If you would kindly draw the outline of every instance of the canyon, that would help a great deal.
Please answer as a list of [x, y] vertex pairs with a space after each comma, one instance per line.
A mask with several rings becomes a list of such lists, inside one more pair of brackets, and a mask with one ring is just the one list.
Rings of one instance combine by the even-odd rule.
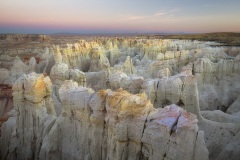
[[98, 160], [102, 159], [115, 160], [125, 159], [140, 160], [223, 160], [227, 159], [237, 160], [240, 156], [240, 46], [225, 46], [219, 42], [181, 39], [165, 39], [155, 36], [96, 36], [64, 36], [42, 35], [0, 35], [0, 44], [0, 159], [7, 160], [44, 159], [71, 159]]

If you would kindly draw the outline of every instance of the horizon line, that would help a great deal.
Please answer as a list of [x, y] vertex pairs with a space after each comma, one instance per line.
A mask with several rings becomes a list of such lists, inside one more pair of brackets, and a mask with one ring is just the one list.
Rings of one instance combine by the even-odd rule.
[[216, 33], [240, 33], [240, 32], [233, 32], [223, 31], [220, 31], [216, 32], [121, 32], [117, 32], [113, 33], [113, 32], [108, 33], [104, 32], [96, 33], [97, 32], [89, 33], [81, 33], [65, 32], [48, 33], [24, 33], [18, 32], [20, 33], [15, 32], [3, 33], [0, 32], [0, 35], [126, 35], [130, 34], [132, 35], [151, 34], [155, 35], [156, 34], [164, 35], [171, 34], [199, 34]]

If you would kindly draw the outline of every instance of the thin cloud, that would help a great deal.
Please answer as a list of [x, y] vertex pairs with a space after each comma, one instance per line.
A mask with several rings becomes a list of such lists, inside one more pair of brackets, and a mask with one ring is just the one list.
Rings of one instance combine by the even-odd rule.
[[131, 16], [125, 19], [131, 20], [135, 20], [142, 19], [146, 18], [146, 16]]
[[165, 15], [166, 16], [170, 14], [173, 15], [171, 14], [179, 11], [180, 11], [180, 9], [171, 9], [173, 10], [165, 11], [160, 11], [154, 14], [153, 16], [160, 16]]
[[137, 16], [119, 16], [120, 18], [120, 20], [137, 20], [146, 18], [146, 16], [139, 16], [135, 15]]
[[165, 15], [169, 12], [158, 12], [153, 15], [155, 16], [160, 16]]
[[140, 15], [134, 15], [118, 16], [121, 18], [118, 20], [125, 20], [123, 21], [130, 20], [149, 20], [154, 19], [158, 17], [161, 17], [161, 19], [173, 21], [171, 20], [175, 20], [174, 17], [173, 13], [177, 12], [181, 9], [171, 9], [173, 10], [165, 11], [160, 11], [155, 13], [151, 15], [144, 15], [146, 16]]

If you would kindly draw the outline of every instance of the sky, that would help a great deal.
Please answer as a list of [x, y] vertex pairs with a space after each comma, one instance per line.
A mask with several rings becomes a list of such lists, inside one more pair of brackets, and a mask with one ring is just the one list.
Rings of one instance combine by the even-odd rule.
[[100, 33], [195, 33], [218, 32], [240, 32], [240, 0], [0, 0], [0, 33], [35, 33], [40, 34], [63, 33], [79, 33], [83, 34]]

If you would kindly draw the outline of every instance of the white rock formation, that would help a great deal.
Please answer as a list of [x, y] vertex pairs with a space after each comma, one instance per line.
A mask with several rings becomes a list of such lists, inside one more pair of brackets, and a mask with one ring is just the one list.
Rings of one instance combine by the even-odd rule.
[[101, 48], [97, 47], [98, 48], [93, 48], [91, 54], [91, 58], [89, 72], [96, 72], [106, 68], [110, 67], [110, 64], [108, 58], [104, 55], [103, 54]]
[[87, 72], [86, 75], [87, 87], [92, 88], [96, 91], [103, 89], [105, 89], [109, 88], [109, 76], [111, 73], [111, 71], [107, 68], [98, 72]]
[[157, 74], [157, 78], [167, 77], [171, 76], [170, 70], [167, 68], [159, 70], [159, 72]]
[[231, 105], [227, 110], [228, 115], [229, 114], [232, 114], [240, 112], [240, 94], [237, 98]]
[[[75, 82], [71, 81], [65, 81], [59, 91], [59, 94], [64, 108], [62, 113], [59, 117], [55, 117], [54, 110], [51, 104], [50, 89], [51, 84], [48, 77], [33, 73], [22, 77], [14, 84], [14, 101], [16, 109], [19, 113], [16, 117], [11, 118], [3, 125], [2, 136], [0, 140], [1, 154], [2, 159], [87, 159], [170, 159], [174, 159], [195, 160], [199, 159], [199, 155], [204, 155], [201, 159], [208, 159], [208, 152], [205, 146], [203, 133], [198, 131], [197, 120], [196, 116], [182, 109], [175, 105], [168, 106], [162, 109], [154, 109], [151, 103], [147, 98], [145, 94], [133, 95], [123, 90], [118, 90], [114, 92], [110, 90], [102, 90], [96, 93], [91, 89], [80, 86]], [[32, 89], [35, 94], [28, 98], [29, 89]], [[42, 86], [40, 90], [38, 92], [38, 86]]]
[[[198, 124], [200, 129], [204, 131], [205, 138], [204, 139], [209, 152], [209, 158], [212, 159], [225, 159], [227, 155], [229, 159], [238, 159], [238, 154], [239, 156], [240, 151], [239, 147], [233, 149], [233, 147], [235, 147], [240, 144], [239, 140], [238, 140], [240, 127], [239, 122], [235, 124], [238, 120], [237, 121], [227, 117], [228, 121], [228, 122], [232, 122], [235, 121], [234, 123], [230, 123], [220, 122], [213, 121], [204, 119], [200, 121], [199, 122]], [[212, 117], [212, 119], [217, 120], [216, 118]]]
[[59, 49], [59, 46], [57, 46], [54, 48], [55, 52], [54, 50], [55, 56], [54, 55], [55, 63], [56, 63], [52, 68], [50, 74], [51, 79], [54, 85], [56, 85], [60, 86], [64, 81], [64, 80], [68, 79], [68, 69], [69, 71], [68, 65], [62, 62], [62, 56]]
[[69, 79], [76, 81], [80, 86], [86, 86], [86, 77], [85, 73], [77, 69], [70, 69], [69, 72]]
[[219, 110], [216, 110], [212, 111], [201, 111], [201, 115], [205, 118], [209, 120], [216, 121], [216, 122], [229, 123], [240, 123], [240, 117], [238, 116], [230, 115], [223, 112]]
[[115, 90], [121, 88], [128, 91], [128, 92], [133, 93], [135, 94], [140, 92], [141, 86], [143, 82], [143, 77], [131, 76], [126, 76], [128, 75], [122, 72], [118, 71], [110, 75], [109, 78], [109, 84], [111, 89]]
[[[0, 128], [2, 133], [0, 143], [0, 159], [166, 159], [209, 159], [215, 160], [222, 159], [238, 159], [240, 151], [239, 146], [240, 98], [240, 51], [239, 47], [211, 47], [217, 43], [185, 40], [147, 39], [140, 37], [126, 37], [122, 38], [104, 37], [93, 38], [89, 37], [85, 40], [59, 38], [52, 41], [56, 46], [51, 47], [45, 42], [22, 43], [25, 38], [17, 36], [21, 43], [20, 48], [17, 44], [13, 47], [0, 48]], [[43, 73], [43, 75], [37, 74], [33, 72]]]
[[136, 74], [136, 70], [133, 64], [132, 60], [128, 55], [124, 63], [116, 65], [113, 67], [112, 72], [118, 71], [123, 72], [128, 75]]
[[34, 72], [28, 75], [24, 75], [16, 81], [17, 82], [13, 85], [13, 89], [14, 103], [15, 109], [18, 113], [16, 117], [12, 117], [3, 125], [2, 134], [0, 139], [1, 149], [1, 155], [2, 159], [32, 159], [37, 158], [37, 155], [40, 150], [42, 138], [46, 132], [47, 126], [54, 122], [55, 112], [51, 98], [51, 82], [49, 78], [42, 75], [39, 75]]
[[210, 59], [206, 58], [201, 58], [194, 62], [194, 74], [197, 79], [199, 91], [200, 93], [200, 107], [204, 110], [208, 109], [211, 110], [220, 109], [224, 111], [226, 111], [228, 107], [232, 104], [233, 101], [235, 101], [240, 93], [240, 85], [238, 82], [239, 77], [240, 79], [239, 73], [240, 73], [238, 69], [235, 70], [239, 64], [240, 63], [234, 60], [219, 60], [218, 63], [213, 63]]
[[10, 71], [11, 75], [10, 82], [10, 84], [12, 84], [19, 78], [24, 74], [27, 73], [28, 69], [28, 66], [22, 62], [20, 58], [18, 57], [16, 57], [13, 63], [13, 65]]
[[182, 107], [188, 111], [193, 113], [197, 115], [200, 120], [201, 118], [199, 106], [199, 100], [197, 84], [195, 77], [191, 75], [185, 76], [184, 74], [184, 76], [180, 74], [170, 77], [164, 77], [160, 79], [148, 80], [144, 81], [142, 85], [142, 89], [141, 91], [146, 93], [151, 101], [154, 105], [156, 108], [160, 108], [170, 104], [176, 104]]

